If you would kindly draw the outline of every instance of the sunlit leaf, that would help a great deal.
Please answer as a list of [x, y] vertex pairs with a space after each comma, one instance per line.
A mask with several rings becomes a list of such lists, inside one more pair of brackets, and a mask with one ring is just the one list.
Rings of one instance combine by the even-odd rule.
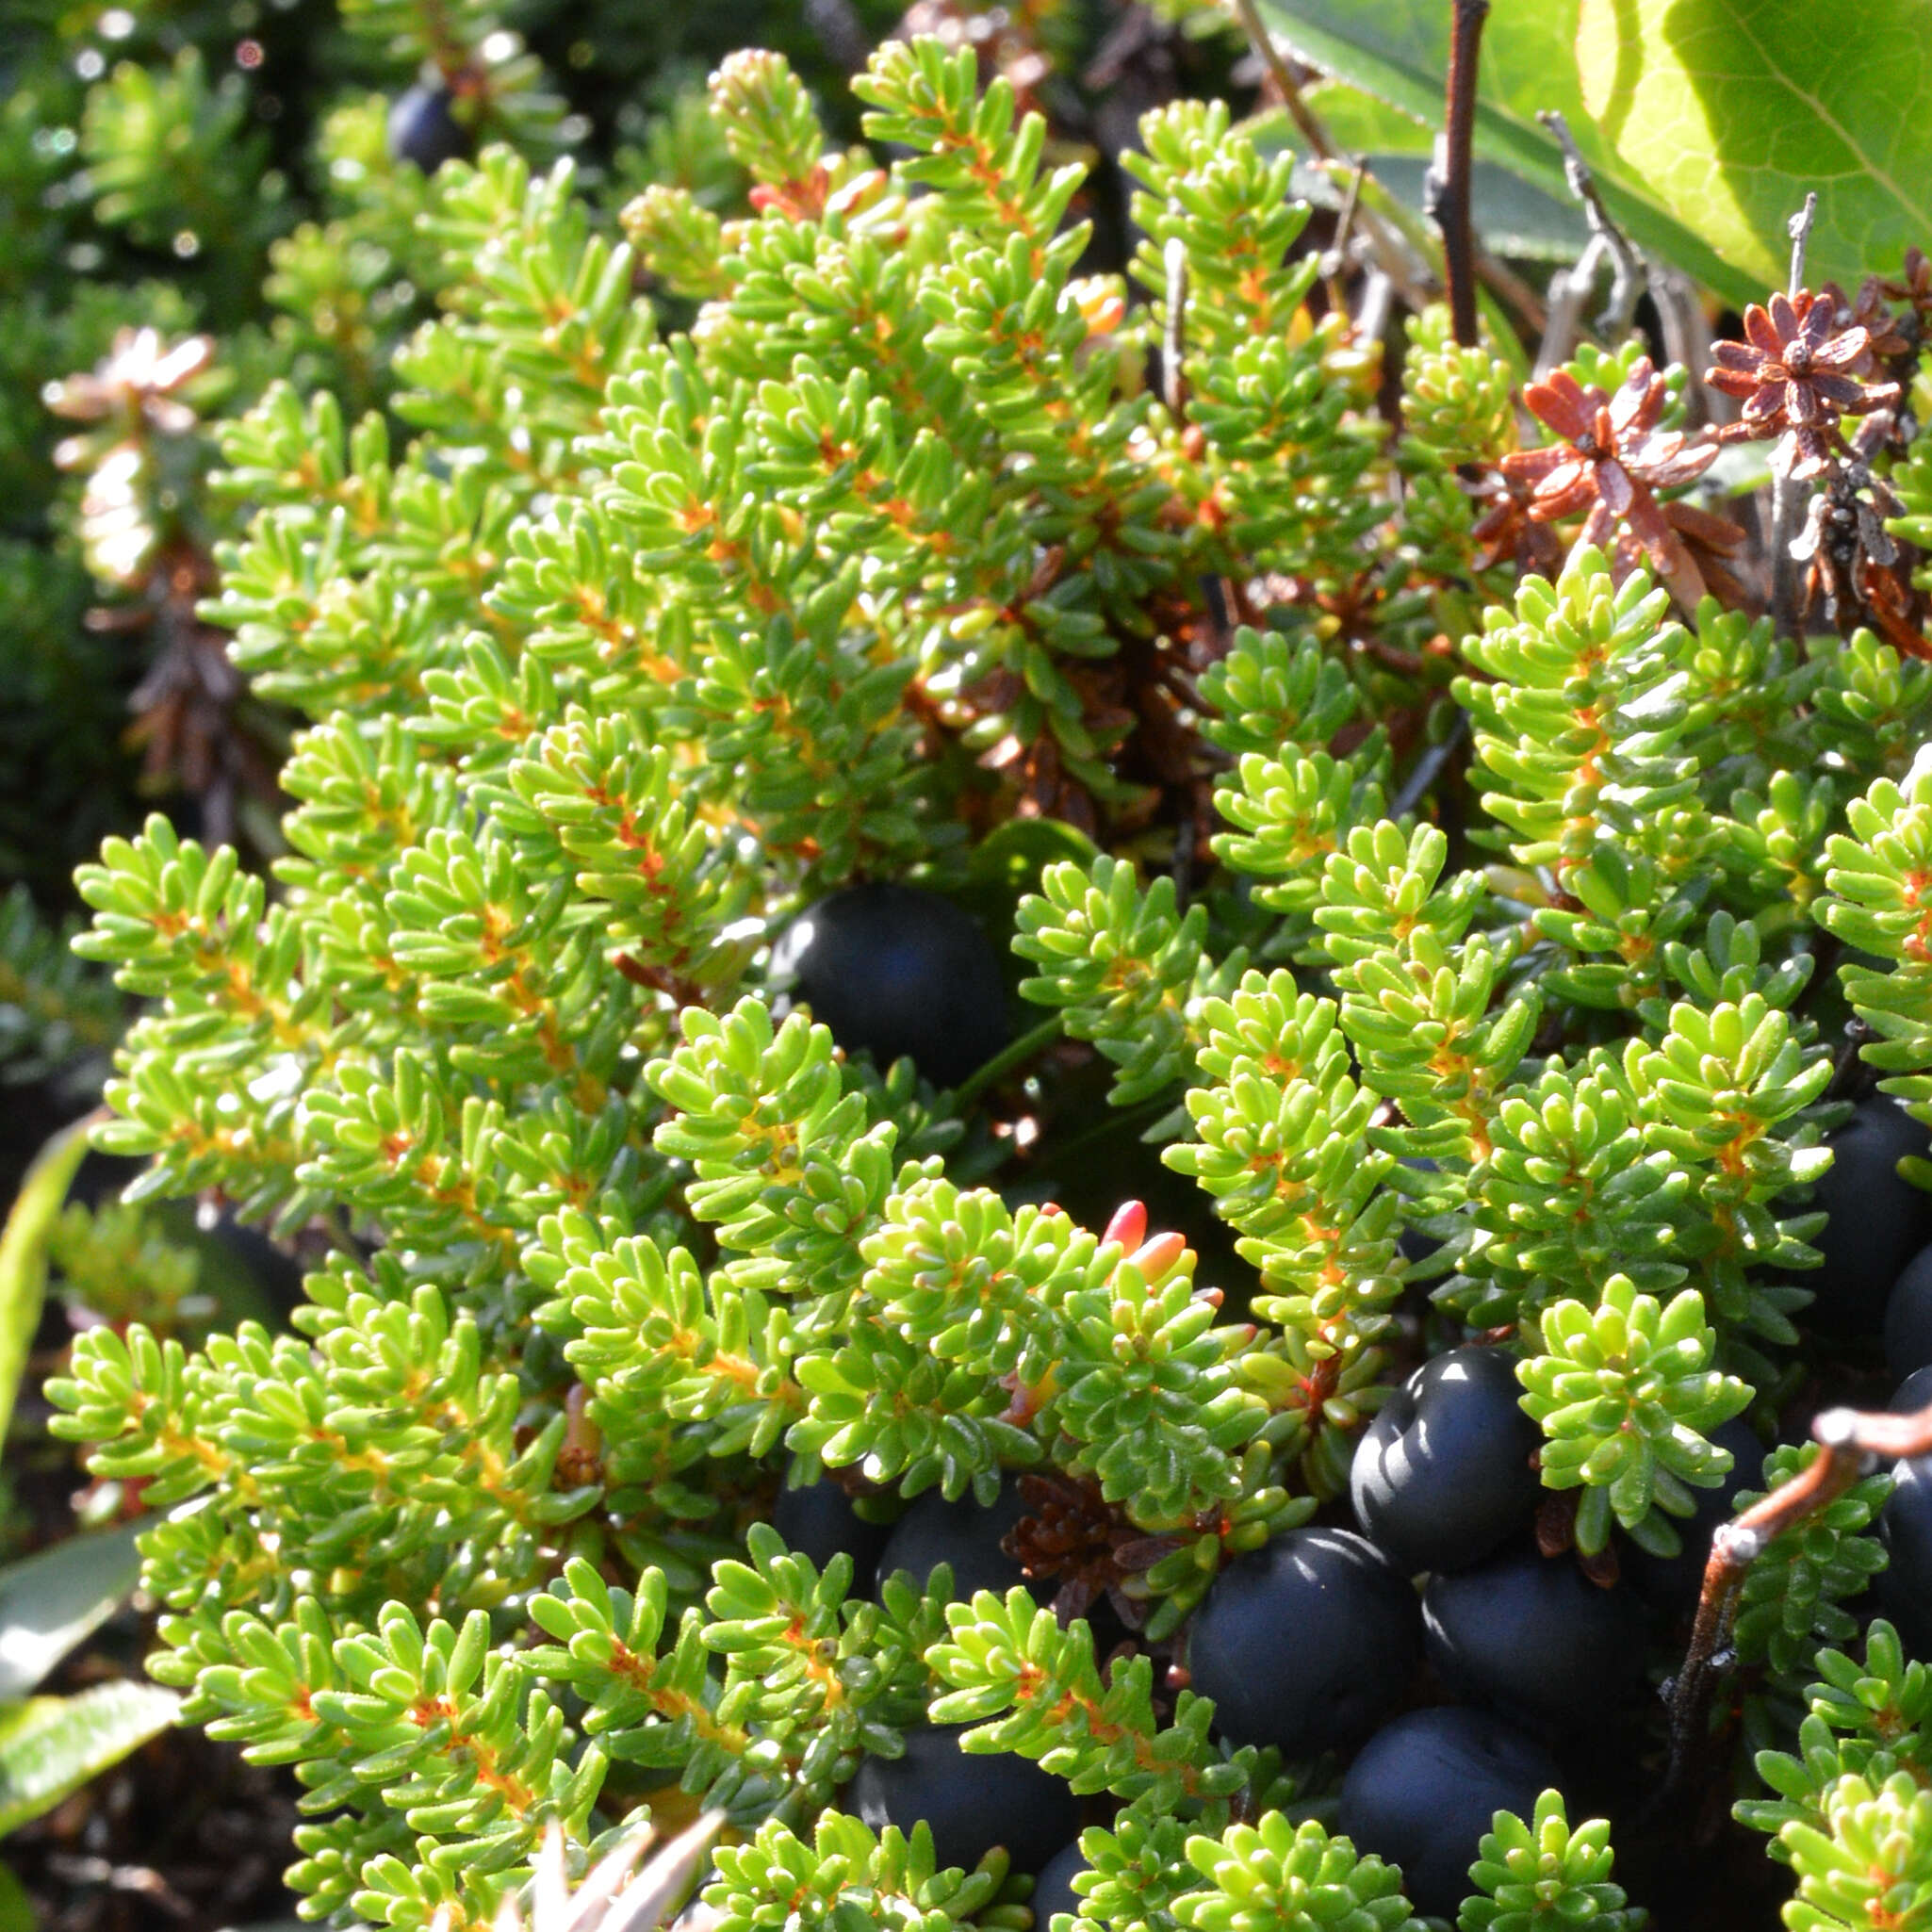
[[0, 1838], [41, 1814], [172, 1724], [180, 1701], [173, 1692], [147, 1683], [119, 1680], [101, 1684], [68, 1697], [36, 1697], [0, 1706]]
[[15, 1874], [6, 1864], [0, 1864], [0, 1932], [35, 1932], [36, 1918], [31, 1900]]
[[0, 1697], [16, 1697], [33, 1690], [68, 1651], [100, 1625], [129, 1594], [138, 1579], [140, 1562], [133, 1545], [137, 1526], [126, 1525], [71, 1538], [43, 1552], [0, 1569]]
[[[1866, 270], [1896, 268], [1906, 247], [1932, 230], [1932, 0], [1903, 0], [1885, 8], [1818, 7], [1812, 0], [1495, 0], [1484, 35], [1475, 150], [1558, 197], [1564, 193], [1560, 150], [1535, 119], [1545, 107], [1564, 112], [1613, 212], [1639, 242], [1736, 302], [1758, 297], [1786, 277], [1786, 221], [1809, 188], [1821, 194], [1811, 274], [1854, 283]], [[1264, 13], [1284, 41], [1309, 60], [1411, 115], [1439, 123], [1451, 8], [1443, 0], [1262, 0]]]
[[62, 1130], [43, 1144], [28, 1171], [0, 1235], [0, 1442], [4, 1440], [41, 1307], [47, 1272], [47, 1242], [74, 1176], [87, 1152], [88, 1122], [78, 1122]]

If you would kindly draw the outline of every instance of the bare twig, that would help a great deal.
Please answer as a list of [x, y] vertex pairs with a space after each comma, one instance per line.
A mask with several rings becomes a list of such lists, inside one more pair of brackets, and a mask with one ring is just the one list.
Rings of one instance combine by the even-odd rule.
[[1187, 388], [1185, 375], [1186, 315], [1188, 289], [1187, 248], [1180, 237], [1172, 237], [1167, 242], [1164, 253], [1166, 320], [1162, 342], [1162, 385], [1165, 406], [1177, 427], [1185, 423]]
[[1818, 202], [1817, 192], [1811, 191], [1807, 194], [1803, 207], [1788, 221], [1788, 231], [1792, 244], [1787, 295], [1794, 298], [1804, 285], [1806, 259], [1810, 231], [1814, 223]]
[[1232, 0], [1235, 12], [1254, 51], [1262, 60], [1290, 117], [1313, 155], [1325, 161], [1343, 160], [1322, 124], [1308, 106], [1301, 88], [1252, 0]]
[[1389, 277], [1379, 269], [1371, 269], [1367, 275], [1363, 291], [1351, 326], [1354, 340], [1365, 345], [1374, 343], [1382, 337], [1387, 323], [1392, 287]]
[[1334, 283], [1348, 264], [1350, 238], [1359, 204], [1362, 186], [1367, 172], [1366, 164], [1358, 159], [1352, 165], [1341, 207], [1337, 216], [1334, 237], [1321, 258], [1319, 270], [1325, 282]]
[[[1364, 169], [1359, 161], [1342, 153], [1307, 102], [1305, 94], [1260, 18], [1252, 0], [1230, 0], [1236, 15], [1312, 156], [1332, 169], [1349, 170], [1349, 196], [1358, 194]], [[1376, 266], [1411, 310], [1419, 311], [1432, 297], [1433, 275], [1418, 264], [1402, 239], [1372, 206], [1364, 202], [1353, 210], [1352, 223], [1367, 242]], [[1509, 267], [1479, 245], [1472, 250], [1475, 277], [1517, 313], [1531, 332], [1542, 329], [1546, 310], [1542, 296]], [[1345, 201], [1342, 229], [1349, 227], [1349, 208]]]
[[1906, 1415], [1836, 1408], [1819, 1413], [1810, 1431], [1822, 1451], [1805, 1469], [1714, 1532], [1685, 1662], [1669, 1688], [1671, 1763], [1652, 1807], [1680, 1794], [1705, 1735], [1711, 1700], [1727, 1666], [1727, 1641], [1738, 1600], [1750, 1567], [1776, 1536], [1834, 1501], [1880, 1458], [1888, 1461], [1932, 1452], [1932, 1406]]
[[1613, 281], [1606, 305], [1593, 326], [1612, 345], [1622, 340], [1629, 332], [1646, 280], [1646, 266], [1641, 254], [1617, 226], [1603, 202], [1593, 176], [1561, 112], [1541, 109], [1536, 118], [1554, 134], [1564, 151], [1565, 179], [1582, 207], [1593, 237], [1600, 242], [1613, 266]]
[[1580, 336], [1583, 306], [1594, 288], [1596, 270], [1607, 249], [1601, 237], [1592, 234], [1575, 265], [1558, 270], [1551, 277], [1547, 313], [1539, 343], [1534, 372], [1539, 380], [1569, 357]]
[[54, 1875], [72, 1885], [106, 1888], [145, 1897], [174, 1920], [190, 1920], [200, 1916], [195, 1906], [176, 1891], [157, 1871], [141, 1864], [115, 1864], [98, 1856], [76, 1856], [57, 1852], [48, 1856], [48, 1868]]
[[1442, 235], [1453, 333], [1459, 345], [1471, 348], [1478, 344], [1475, 262], [1471, 212], [1471, 177], [1477, 83], [1482, 32], [1488, 11], [1488, 0], [1455, 0], [1446, 87], [1446, 119], [1429, 175], [1427, 205]]
[[[1663, 358], [1695, 374], [1710, 367], [1713, 355], [1711, 329], [1696, 285], [1681, 271], [1664, 263], [1654, 269], [1649, 279], [1662, 327]], [[1707, 420], [1722, 424], [1735, 419], [1740, 409], [1735, 400], [1695, 379], [1686, 385], [1685, 401], [1688, 418], [1694, 425]]]
[[[1775, 624], [1781, 633], [1794, 635], [1798, 630], [1797, 589], [1800, 574], [1791, 552], [1794, 523], [1798, 520], [1800, 491], [1778, 467], [1774, 469], [1770, 543], [1773, 573], [1772, 608]], [[1811, 190], [1800, 210], [1789, 219], [1788, 231], [1792, 245], [1787, 293], [1794, 299], [1803, 287], [1809, 238], [1815, 219], [1818, 196]]]

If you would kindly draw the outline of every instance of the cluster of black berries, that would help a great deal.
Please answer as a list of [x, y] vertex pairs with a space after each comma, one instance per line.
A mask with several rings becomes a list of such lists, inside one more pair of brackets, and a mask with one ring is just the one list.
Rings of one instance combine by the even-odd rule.
[[1419, 1911], [1453, 1916], [1467, 1889], [1467, 1871], [1498, 1809], [1529, 1815], [1541, 1790], [1566, 1784], [1562, 1749], [1587, 1717], [1599, 1731], [1605, 1712], [1632, 1704], [1642, 1688], [1647, 1629], [1645, 1602], [1626, 1579], [1599, 1588], [1568, 1554], [1543, 1556], [1532, 1533], [1541, 1489], [1533, 1458], [1539, 1433], [1521, 1410], [1512, 1359], [1498, 1349], [1465, 1345], [1428, 1361], [1392, 1398], [1366, 1430], [1351, 1468], [1351, 1498], [1360, 1531], [1311, 1527], [1285, 1536], [1222, 1572], [1193, 1622], [1188, 1653], [1193, 1687], [1215, 1699], [1218, 1727], [1234, 1743], [1274, 1745], [1291, 1761], [1354, 1753], [1342, 1782], [1336, 1825], [1358, 1845], [1400, 1865], [1410, 1900]]
[[[1501, 1809], [1528, 1817], [1543, 1789], [1597, 1786], [1604, 1729], [1640, 1715], [1652, 1639], [1679, 1649], [1714, 1530], [1760, 1474], [1764, 1445], [1742, 1418], [1713, 1433], [1733, 1465], [1680, 1529], [1683, 1551], [1668, 1561], [1619, 1542], [1617, 1563], [1587, 1564], [1539, 1541], [1538, 1430], [1521, 1409], [1513, 1355], [1473, 1343], [1429, 1359], [1365, 1429], [1351, 1472], [1354, 1529], [1313, 1525], [1283, 1535], [1221, 1572], [1185, 1635], [1186, 1678], [1215, 1704], [1217, 1729], [1232, 1744], [1276, 1747], [1289, 1762], [1344, 1762], [1336, 1824], [1359, 1847], [1399, 1864], [1416, 1910], [1453, 1917], [1481, 1838]], [[956, 1084], [1001, 1049], [1008, 1031], [998, 958], [972, 918], [935, 894], [896, 885], [860, 885], [801, 914], [774, 950], [773, 980], [827, 1023], [841, 1045], [887, 1064], [905, 1054], [935, 1083]], [[1902, 1409], [1932, 1400], [1932, 1203], [1898, 1174], [1899, 1159], [1926, 1151], [1926, 1135], [1890, 1100], [1870, 1100], [1832, 1139], [1836, 1163], [1816, 1191], [1824, 1267], [1807, 1276], [1814, 1332], [1838, 1343], [1882, 1333]], [[1018, 1757], [966, 1757], [955, 1727], [913, 1733], [901, 1759], [868, 1759], [848, 1797], [870, 1825], [928, 1823], [941, 1863], [969, 1866], [996, 1844], [1037, 1876], [1036, 1924], [1078, 1908], [1078, 1810], [1065, 1785]], [[951, 1564], [958, 1597], [1029, 1580], [1012, 1552], [1027, 1504], [1010, 1480], [993, 1509], [922, 1497], [891, 1528], [867, 1520], [832, 1482], [783, 1493], [774, 1518], [789, 1544], [822, 1564], [842, 1548], [854, 1556], [860, 1587], [900, 1569], [923, 1582], [940, 1562]], [[1932, 1457], [1903, 1465], [1884, 1525], [1893, 1564], [1875, 1603], [1932, 1656]]]
[[[1037, 1926], [1045, 1927], [1054, 1910], [1077, 1910], [1070, 1880], [1083, 1866], [1076, 1841], [1080, 1822], [1077, 1804], [1065, 1782], [1015, 1756], [967, 1756], [958, 1741], [968, 1726], [936, 1726], [908, 1734], [906, 1753], [897, 1759], [867, 1758], [847, 1793], [848, 1806], [876, 1829], [891, 1823], [909, 1832], [923, 1819], [932, 1831], [938, 1865], [971, 1868], [994, 1845], [1006, 1848], [1016, 1869], [1040, 1875], [1033, 1902]], [[879, 1577], [904, 1571], [922, 1587], [941, 1564], [951, 1566], [954, 1597], [964, 1601], [982, 1589], [1000, 1595], [1028, 1580], [1007, 1547], [1027, 1508], [1019, 1485], [1009, 1478], [991, 1508], [927, 1491], [889, 1528], [866, 1518], [838, 1483], [826, 1478], [811, 1485], [780, 1491], [772, 1520], [788, 1546], [823, 1566], [841, 1550], [854, 1559], [854, 1594], [871, 1591]], [[1041, 1902], [1056, 1887], [1057, 1904]]]

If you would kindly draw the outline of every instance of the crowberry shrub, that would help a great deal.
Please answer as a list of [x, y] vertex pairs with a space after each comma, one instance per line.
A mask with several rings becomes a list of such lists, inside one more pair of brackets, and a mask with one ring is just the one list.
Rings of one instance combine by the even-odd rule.
[[[228, 521], [197, 609], [257, 694], [296, 718], [267, 868], [156, 815], [79, 874], [91, 922], [74, 946], [143, 1005], [119, 1044], [99, 1145], [144, 1163], [128, 1200], [205, 1193], [301, 1248], [309, 1269], [287, 1333], [251, 1321], [198, 1338], [129, 1315], [84, 1332], [47, 1393], [95, 1478], [138, 1488], [157, 1678], [192, 1720], [302, 1786], [292, 1884], [311, 1919], [467, 1932], [525, 1892], [547, 1842], [579, 1866], [650, 1815], [717, 1814], [696, 1911], [714, 1924], [1023, 1927], [1034, 1879], [1081, 1930], [1523, 1924], [1627, 1912], [1601, 1819], [1570, 1827], [1563, 1795], [1596, 1727], [1622, 1755], [1588, 1790], [1655, 1847], [1700, 1809], [1649, 1810], [1747, 1739], [1778, 1802], [1744, 1805], [1794, 1869], [1804, 1923], [1932, 1878], [1918, 1747], [1889, 1713], [1921, 1688], [1889, 1624], [1859, 1637], [1889, 1478], [1838, 1483], [1831, 1441], [1760, 1462], [1772, 1500], [1837, 1485], [1772, 1535], [1708, 1502], [1817, 1366], [1870, 1372], [1885, 1293], [1925, 1237], [1922, 1120], [1932, 1117], [1932, 774], [1916, 754], [1932, 711], [1916, 565], [1932, 460], [1899, 401], [1917, 339], [1827, 288], [1755, 317], [1716, 387], [1757, 385], [1734, 434], [1692, 427], [1689, 371], [1622, 347], [1577, 350], [1514, 397], [1505, 356], [1418, 306], [1401, 353], [1333, 290], [1291, 164], [1215, 104], [1171, 102], [1139, 123], [1127, 272], [1093, 266], [1086, 170], [972, 45], [888, 41], [853, 83], [869, 145], [834, 145], [786, 60], [744, 53], [713, 76], [708, 110], [743, 197], [659, 180], [601, 223], [576, 171], [480, 138], [426, 79], [388, 124], [435, 298], [362, 412], [282, 381], [211, 429]], [[1742, 532], [1697, 497], [1726, 442], [1776, 439], [1782, 491], [1887, 464], [1888, 629], [1815, 637], [1740, 581]], [[1645, 1695], [1682, 1654], [1635, 1577], [1682, 1554], [1683, 1527], [1755, 1567], [1698, 1628], [1698, 1669], [1737, 1672], [1740, 1695], [1687, 1727]], [[170, 420], [157, 340], [138, 401]]]

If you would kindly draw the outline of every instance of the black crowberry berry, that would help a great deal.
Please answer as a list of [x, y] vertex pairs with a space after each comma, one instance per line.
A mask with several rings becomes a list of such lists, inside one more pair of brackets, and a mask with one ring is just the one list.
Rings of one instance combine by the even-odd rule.
[[1885, 1305], [1883, 1332], [1886, 1366], [1894, 1378], [1905, 1378], [1932, 1363], [1932, 1245], [1915, 1254], [1894, 1281]]
[[1538, 1744], [1494, 1714], [1471, 1710], [1437, 1708], [1408, 1712], [1375, 1734], [1349, 1769], [1340, 1793], [1337, 1826], [1361, 1850], [1400, 1866], [1404, 1891], [1417, 1911], [1452, 1919], [1470, 1889], [1468, 1872], [1497, 1809], [1507, 1809], [1527, 1820], [1541, 1791], [1558, 1786], [1559, 1769]]
[[1792, 1277], [1816, 1298], [1799, 1318], [1824, 1335], [1847, 1337], [1869, 1334], [1879, 1326], [1889, 1291], [1914, 1254], [1932, 1238], [1932, 1199], [1897, 1174], [1899, 1158], [1927, 1154], [1928, 1133], [1889, 1097], [1876, 1096], [1863, 1104], [1848, 1122], [1828, 1138], [1835, 1162], [1816, 1186], [1810, 1208], [1826, 1210], [1831, 1219], [1811, 1244], [1825, 1256], [1821, 1267]]
[[1059, 1852], [1079, 1829], [1077, 1805], [1068, 1786], [1029, 1760], [1010, 1753], [969, 1756], [958, 1744], [968, 1726], [943, 1726], [907, 1732], [904, 1754], [896, 1759], [867, 1757], [848, 1789], [848, 1806], [875, 1831], [890, 1824], [909, 1834], [922, 1819], [931, 1827], [938, 1868], [972, 1868], [994, 1846], [1005, 1847], [1017, 1870], [1039, 1870]]
[[439, 82], [421, 82], [408, 90], [392, 103], [386, 123], [387, 147], [393, 160], [413, 165], [425, 173], [434, 173], [446, 160], [467, 156], [472, 149], [472, 136], [452, 113], [453, 92]]
[[1378, 1412], [1363, 1434], [1351, 1467], [1351, 1496], [1360, 1528], [1406, 1572], [1460, 1568], [1485, 1557], [1529, 1521], [1542, 1491], [1530, 1459], [1541, 1438], [1536, 1425], [1517, 1405], [1521, 1391], [1511, 1358], [1494, 1349], [1473, 1346], [1454, 1349], [1427, 1362]]
[[1087, 1901], [1072, 1889], [1073, 1877], [1089, 1867], [1077, 1840], [1062, 1848], [1039, 1873], [1029, 1904], [1034, 1913], [1034, 1932], [1049, 1932], [1056, 1913], [1081, 1913]]
[[[1889, 1552], [1889, 1565], [1872, 1580], [1872, 1609], [1893, 1623], [1909, 1655], [1919, 1659], [1932, 1658], [1932, 1455], [1899, 1460], [1891, 1467], [1894, 1486], [1879, 1515], [1879, 1531]], [[1887, 1406], [1896, 1413], [1908, 1413], [1932, 1403], [1932, 1366], [1908, 1375]]]
[[[198, 1230], [221, 1247], [280, 1313], [285, 1316], [303, 1303], [303, 1282], [306, 1269], [287, 1249], [272, 1239], [258, 1226], [238, 1221], [232, 1208], [224, 1208], [211, 1220], [198, 1220]], [[204, 1262], [204, 1279], [210, 1269]]]
[[1546, 1560], [1531, 1545], [1514, 1545], [1475, 1567], [1433, 1578], [1422, 1598], [1425, 1642], [1430, 1660], [1451, 1693], [1504, 1711], [1533, 1727], [1558, 1727], [1584, 1722], [1632, 1694], [1642, 1680], [1646, 1622], [1636, 1594], [1623, 1581], [1606, 1590], [1587, 1580], [1571, 1555]]
[[958, 907], [930, 892], [895, 883], [870, 883], [840, 890], [799, 914], [779, 938], [772, 953], [772, 983], [804, 1003], [847, 1052], [869, 1051], [881, 1069], [902, 1056], [910, 1056], [921, 1073], [939, 1086], [955, 1086], [1006, 1045], [1008, 1034], [1005, 990], [997, 954], [977, 923]]
[[1001, 1546], [1027, 1511], [1015, 1480], [1008, 1477], [991, 1507], [980, 1508], [970, 1497], [948, 1502], [936, 1488], [922, 1495], [893, 1527], [878, 1559], [877, 1575], [887, 1578], [900, 1569], [910, 1573], [915, 1583], [923, 1586], [934, 1567], [942, 1562], [951, 1565], [955, 1598], [966, 1600], [982, 1588], [1001, 1596], [1026, 1580], [1020, 1564]]
[[851, 1596], [869, 1596], [876, 1580], [879, 1556], [892, 1533], [892, 1526], [871, 1522], [858, 1514], [850, 1496], [828, 1477], [808, 1485], [781, 1488], [773, 1508], [772, 1522], [789, 1549], [808, 1557], [822, 1572], [834, 1555], [843, 1552], [853, 1557], [854, 1572]]
[[[1406, 1225], [1398, 1239], [1398, 1247], [1404, 1258], [1414, 1267], [1426, 1261], [1440, 1249], [1442, 1243], [1419, 1228], [1412, 1225]], [[1417, 1171], [1433, 1173], [1440, 1171], [1438, 1163], [1425, 1156], [1406, 1156], [1400, 1164]]]
[[1733, 1463], [1718, 1487], [1695, 1489], [1695, 1509], [1691, 1518], [1672, 1519], [1682, 1546], [1677, 1557], [1659, 1558], [1631, 1544], [1622, 1550], [1623, 1570], [1645, 1601], [1665, 1614], [1690, 1610], [1697, 1598], [1715, 1526], [1732, 1516], [1736, 1496], [1744, 1489], [1760, 1489], [1764, 1446], [1744, 1417], [1738, 1416], [1709, 1433], [1709, 1440], [1730, 1452]]
[[1212, 1584], [1193, 1623], [1187, 1662], [1194, 1691], [1214, 1699], [1218, 1731], [1235, 1744], [1276, 1745], [1289, 1760], [1352, 1746], [1400, 1705], [1418, 1656], [1418, 1611], [1414, 1589], [1387, 1557], [1366, 1539], [1346, 1531], [1310, 1527], [1288, 1532], [1226, 1567]]

